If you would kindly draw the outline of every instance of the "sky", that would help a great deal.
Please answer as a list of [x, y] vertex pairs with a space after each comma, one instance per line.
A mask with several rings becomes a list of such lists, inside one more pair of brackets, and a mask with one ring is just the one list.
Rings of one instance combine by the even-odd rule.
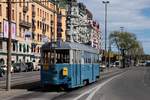
[[[144, 50], [144, 51], [146, 54], [150, 54], [150, 0], [109, 0], [110, 2], [108, 5], [108, 26], [108, 34], [113, 31], [120, 31], [120, 27], [124, 27], [124, 31], [130, 32], [136, 34], [138, 40], [142, 43]], [[78, 0], [78, 2], [83, 2], [87, 7], [93, 14], [94, 19], [98, 21], [100, 24], [102, 32], [103, 35], [104, 31], [104, 5], [102, 2], [102, 0]]]

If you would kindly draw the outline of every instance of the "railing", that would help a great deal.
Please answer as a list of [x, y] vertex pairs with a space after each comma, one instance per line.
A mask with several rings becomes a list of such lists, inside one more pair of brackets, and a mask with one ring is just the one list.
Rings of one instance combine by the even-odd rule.
[[19, 25], [27, 28], [31, 28], [32, 26], [33, 25], [29, 22], [24, 20], [20, 20], [20, 21]]

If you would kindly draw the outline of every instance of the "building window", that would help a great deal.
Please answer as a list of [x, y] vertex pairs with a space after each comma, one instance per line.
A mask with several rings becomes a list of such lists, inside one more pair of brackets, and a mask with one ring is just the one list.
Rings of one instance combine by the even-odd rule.
[[35, 6], [33, 4], [32, 6], [32, 11], [36, 10], [35, 9]]
[[40, 29], [42, 29], [42, 22], [40, 22]]
[[16, 49], [16, 46], [14, 42], [13, 44], [13, 51], [17, 50]]
[[27, 16], [27, 22], [29, 22], [29, 16]]
[[6, 18], [8, 18], [8, 7], [6, 7]]
[[47, 25], [47, 32], [49, 32], [49, 25]]
[[0, 16], [2, 16], [2, 6], [0, 4]]
[[39, 21], [37, 21], [37, 27], [39, 30]]
[[3, 43], [1, 39], [0, 42], [0, 49], [3, 49]]
[[39, 8], [37, 8], [37, 14], [39, 17]]
[[38, 33], [37, 38], [38, 42], [40, 37]]
[[20, 3], [19, 1], [19, 7], [23, 6], [22, 5], [21, 1]]
[[40, 18], [42, 15], [42, 10], [40, 8]]
[[39, 47], [37, 47], [37, 53], [39, 53]]
[[2, 31], [2, 23], [0, 21], [0, 35]]
[[19, 27], [19, 37], [21, 37], [21, 27]]
[[45, 11], [45, 14], [44, 18], [47, 19], [46, 16], [47, 18], [47, 13]]
[[40, 41], [42, 41], [42, 35], [40, 33]]
[[26, 50], [26, 45], [24, 43], [23, 47], [23, 51], [25, 54]]
[[20, 42], [19, 46], [19, 50], [21, 53], [22, 49], [22, 44]]
[[12, 20], [16, 20], [15, 19], [14, 16], [15, 18], [14, 10], [12, 10]]
[[47, 12], [47, 19], [49, 22], [49, 14]]
[[27, 52], [29, 52], [29, 45], [27, 45]]
[[23, 19], [25, 20], [25, 12], [23, 15]]
[[21, 21], [21, 11], [19, 14], [19, 21]]

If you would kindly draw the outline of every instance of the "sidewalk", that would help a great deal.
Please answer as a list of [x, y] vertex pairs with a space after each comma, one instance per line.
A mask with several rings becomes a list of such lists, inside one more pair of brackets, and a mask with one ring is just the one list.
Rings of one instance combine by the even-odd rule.
[[27, 93], [27, 90], [23, 89], [12, 89], [9, 91], [4, 90], [6, 89], [0, 89], [0, 100], [8, 100], [12, 98], [13, 97], [25, 94], [29, 93], [29, 90]]
[[117, 71], [122, 70], [116, 67], [110, 67], [112, 68], [108, 68], [104, 69], [105, 70], [99, 73], [101, 74], [105, 74]]

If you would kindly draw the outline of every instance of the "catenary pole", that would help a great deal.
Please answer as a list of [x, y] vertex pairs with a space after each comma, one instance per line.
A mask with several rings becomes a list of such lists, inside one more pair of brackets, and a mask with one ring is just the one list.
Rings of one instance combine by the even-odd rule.
[[11, 90], [11, 75], [10, 71], [11, 67], [11, 0], [7, 0], [7, 5], [8, 5], [7, 9], [8, 23], [8, 35], [7, 48], [7, 73], [6, 86], [6, 90], [9, 91]]

